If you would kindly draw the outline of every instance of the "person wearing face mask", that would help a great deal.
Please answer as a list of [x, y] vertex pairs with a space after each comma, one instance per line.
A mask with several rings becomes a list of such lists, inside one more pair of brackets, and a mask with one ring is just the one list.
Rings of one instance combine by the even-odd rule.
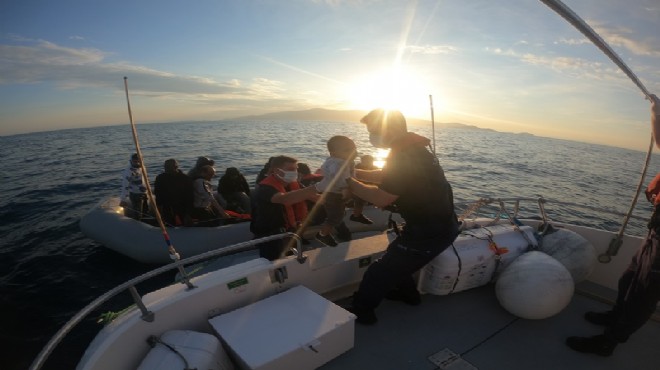
[[[298, 182], [297, 159], [286, 156], [272, 157], [268, 176], [259, 183], [254, 195], [255, 205], [252, 210], [252, 218], [250, 228], [255, 238], [259, 238], [286, 232], [299, 232], [307, 216], [306, 200], [317, 201], [319, 197], [316, 190], [313, 186], [302, 188]], [[293, 244], [293, 240], [277, 240], [259, 244], [259, 256], [272, 261], [282, 257]]]
[[[369, 325], [376, 323], [375, 309], [384, 298], [402, 301], [410, 305], [417, 305], [422, 302], [412, 275], [452, 244], [459, 233], [459, 224], [454, 208], [452, 189], [436, 157], [429, 149], [430, 139], [408, 132], [405, 119], [401, 112], [378, 109], [372, 111], [360, 120], [367, 126], [370, 141], [375, 147], [392, 149], [382, 170], [355, 170], [357, 179], [351, 177], [347, 182], [353, 194], [381, 208], [394, 206], [406, 223], [399, 234], [388, 246], [383, 256], [369, 266], [357, 291], [354, 295], [352, 304], [348, 309], [356, 315], [358, 323]], [[368, 185], [361, 181], [377, 184]]]

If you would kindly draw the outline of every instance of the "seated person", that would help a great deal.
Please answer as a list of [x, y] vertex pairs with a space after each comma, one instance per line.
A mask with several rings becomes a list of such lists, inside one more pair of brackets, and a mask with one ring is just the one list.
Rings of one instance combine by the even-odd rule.
[[218, 192], [227, 203], [227, 209], [238, 213], [245, 214], [250, 213], [250, 188], [246, 179], [236, 167], [228, 167], [218, 183]]
[[[319, 197], [314, 187], [301, 188], [297, 180], [297, 159], [286, 156], [272, 157], [269, 174], [260, 182], [253, 195], [256, 204], [252, 209], [252, 219], [250, 228], [255, 238], [259, 238], [289, 232], [297, 232], [299, 236], [307, 215], [306, 200], [316, 201]], [[281, 257], [294, 245], [292, 240], [285, 240], [281, 239], [259, 244], [259, 256], [273, 261]]]
[[275, 157], [270, 157], [268, 161], [265, 163], [263, 167], [258, 174], [256, 178], [255, 184], [255, 188], [258, 187], [259, 183], [264, 179], [270, 174], [270, 169], [271, 163], [274, 158]]
[[316, 183], [323, 179], [322, 175], [316, 173], [312, 174], [311, 170], [307, 164], [300, 162], [297, 167], [299, 183], [304, 187], [306, 187]]
[[187, 175], [193, 180], [197, 179], [197, 178], [201, 177], [201, 169], [202, 167], [207, 165], [212, 166], [214, 166], [214, 161], [206, 157], [200, 156], [197, 160], [195, 166], [189, 171]]
[[142, 166], [138, 154], [134, 152], [131, 156], [128, 167], [123, 170], [122, 177], [122, 188], [120, 198], [120, 206], [124, 208], [124, 214], [128, 217], [140, 220], [148, 213], [147, 190], [143, 183], [143, 175]]
[[222, 206], [218, 202], [214, 195], [210, 181], [215, 175], [215, 169], [209, 165], [205, 165], [200, 168], [200, 177], [193, 181], [193, 206], [192, 217], [200, 221], [198, 224], [206, 226], [216, 226], [220, 224], [220, 219], [229, 217]]
[[156, 203], [164, 221], [168, 224], [174, 226], [184, 225], [188, 226], [192, 223], [190, 215], [193, 205], [193, 184], [191, 179], [179, 169], [178, 162], [174, 159], [169, 159], [164, 162], [164, 172], [158, 175], [155, 180], [154, 188], [154, 192], [156, 199]]

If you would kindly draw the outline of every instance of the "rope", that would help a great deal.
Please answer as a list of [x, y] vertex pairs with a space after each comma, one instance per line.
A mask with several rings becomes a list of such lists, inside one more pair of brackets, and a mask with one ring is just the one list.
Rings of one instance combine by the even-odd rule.
[[459, 254], [458, 253], [454, 243], [452, 243], [451, 246], [454, 253], [457, 258], [458, 266], [458, 271], [456, 277], [456, 279], [449, 293], [449, 294], [453, 293], [458, 283], [459, 283], [460, 277], [462, 270], [462, 260]]
[[489, 204], [493, 201], [489, 198], [480, 198], [479, 200], [473, 203], [464, 210], [458, 217], [459, 221], [464, 221], [465, 219], [466, 218], [475, 213], [483, 206]]
[[535, 238], [537, 242], [536, 244], [532, 242], [532, 241], [527, 235], [520, 227], [523, 224], [516, 218], [511, 216], [505, 207], [504, 203], [501, 199], [499, 202], [501, 211], [505, 213], [515, 231], [519, 232], [528, 243], [528, 250], [534, 249], [535, 245], [539, 244], [540, 240], [540, 236], [535, 233]]
[[616, 256], [622, 244], [622, 238], [625, 230], [630, 219], [642, 189], [650, 161], [655, 141], [652, 135], [645, 161], [636, 191], [629, 210], [623, 220], [622, 225], [618, 233], [611, 241], [606, 252], [598, 256], [599, 263], [609, 263], [612, 256]]
[[[647, 100], [651, 100], [650, 93], [633, 72], [614, 51], [589, 25], [567, 6], [559, 0], [540, 0], [546, 5], [566, 20], [584, 35], [624, 72], [641, 91], [645, 96]], [[598, 258], [601, 263], [607, 263], [611, 261], [611, 256], [616, 255], [622, 243], [622, 239], [623, 234], [638, 198], [648, 165], [654, 144], [654, 138], [652, 136], [645, 164], [638, 187], [632, 202], [631, 207], [623, 222], [621, 229], [617, 235], [611, 242], [606, 253], [600, 255]]]
[[434, 111], [433, 100], [432, 95], [429, 95], [430, 107], [431, 116], [432, 130], [433, 142], [432, 151], [435, 157], [437, 156], [436, 151], [435, 131]]
[[469, 235], [479, 240], [488, 241], [490, 251], [493, 251], [495, 260], [495, 267], [491, 276], [491, 282], [494, 282], [496, 276], [501, 264], [501, 255], [508, 252], [507, 248], [500, 248], [494, 240], [492, 231], [486, 227], [479, 228], [485, 230], [487, 233], [486, 237], [480, 237], [472, 233], [465, 232], [466, 235]]
[[490, 335], [467, 350], [461, 353], [460, 356], [462, 357], [486, 342], [509, 327], [510, 326], [517, 322], [521, 318], [517, 317], [516, 317], [499, 329], [494, 332]]

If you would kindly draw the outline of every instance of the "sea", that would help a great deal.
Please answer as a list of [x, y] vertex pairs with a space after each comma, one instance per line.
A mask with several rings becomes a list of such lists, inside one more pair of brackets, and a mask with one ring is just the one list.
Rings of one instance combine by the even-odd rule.
[[[0, 137], [1, 176], [0, 189], [0, 345], [4, 354], [0, 369], [26, 369], [52, 335], [77, 312], [102, 293], [155, 267], [139, 263], [106, 248], [81, 234], [79, 219], [100, 201], [120, 193], [120, 176], [135, 148], [131, 127], [127, 125], [72, 129]], [[564, 205], [546, 204], [548, 215], [554, 219], [618, 232], [634, 196], [645, 161], [645, 152], [564, 140], [478, 129], [411, 126], [410, 130], [433, 139], [436, 153], [454, 190], [456, 202], [472, 202], [484, 197], [542, 197], [569, 203]], [[347, 135], [355, 140], [360, 155], [369, 153], [381, 159], [383, 154], [369, 144], [367, 132], [362, 124], [309, 121], [223, 121], [137, 124], [138, 139], [151, 182], [161, 172], [165, 159], [176, 158], [185, 172], [192, 167], [199, 155], [214, 159], [218, 177], [222, 175], [227, 167], [237, 167], [253, 186], [257, 174], [271, 156], [285, 154], [318, 168], [327, 156], [326, 140], [335, 135]], [[56, 351], [45, 369], [73, 369], [78, 358], [99, 327], [92, 316], [65, 344], [68, 349]], [[642, 194], [626, 230], [626, 234], [643, 235], [651, 207]], [[660, 170], [660, 157], [652, 155], [645, 184]], [[117, 310], [130, 303], [130, 296], [117, 303]], [[597, 209], [612, 211], [614, 215]]]

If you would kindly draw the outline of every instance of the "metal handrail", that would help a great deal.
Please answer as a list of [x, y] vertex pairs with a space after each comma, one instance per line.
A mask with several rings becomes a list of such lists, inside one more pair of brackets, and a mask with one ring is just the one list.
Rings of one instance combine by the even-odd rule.
[[153, 314], [147, 311], [145, 314], [146, 308], [142, 302], [141, 298], [137, 293], [135, 286], [140, 283], [166, 272], [172, 270], [213, 257], [219, 257], [235, 253], [247, 251], [256, 249], [258, 244], [270, 241], [288, 238], [292, 238], [296, 240], [296, 258], [300, 263], [304, 262], [306, 258], [303, 254], [301, 239], [297, 234], [289, 232], [247, 241], [189, 257], [155, 269], [147, 272], [124, 283], [114, 288], [95, 299], [76, 314], [53, 336], [30, 366], [29, 370], [37, 370], [42, 367], [52, 352], [68, 333], [86, 317], [93, 311], [112, 298], [126, 290], [129, 290], [137, 305], [141, 308], [145, 321], [153, 321]]
[[[499, 208], [499, 202], [509, 202], [513, 201], [517, 203], [521, 201], [539, 202], [544, 203], [549, 203], [575, 207], [619, 216], [627, 216], [626, 212], [617, 211], [593, 206], [558, 200], [541, 197], [507, 197], [503, 198], [483, 197], [479, 200], [488, 205], [495, 203]], [[455, 205], [463, 205], [468, 206], [474, 203], [473, 201], [462, 201], [460, 202], [455, 202]], [[635, 215], [631, 215], [631, 218], [644, 221], [648, 218]]]

